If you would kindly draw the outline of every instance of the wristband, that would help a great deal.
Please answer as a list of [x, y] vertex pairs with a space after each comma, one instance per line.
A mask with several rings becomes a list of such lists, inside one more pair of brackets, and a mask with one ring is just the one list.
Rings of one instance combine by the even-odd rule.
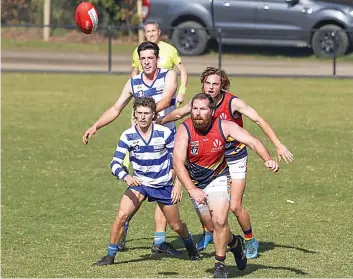
[[186, 91], [186, 87], [182, 85], [179, 87], [178, 93], [184, 95], [185, 95]]

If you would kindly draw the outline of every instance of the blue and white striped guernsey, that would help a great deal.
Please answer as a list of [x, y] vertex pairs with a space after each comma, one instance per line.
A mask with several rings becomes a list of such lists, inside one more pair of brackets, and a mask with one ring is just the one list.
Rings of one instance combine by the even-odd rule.
[[[158, 69], [158, 73], [156, 78], [150, 86], [146, 84], [143, 80], [143, 72], [136, 76], [131, 79], [131, 85], [133, 96], [134, 98], [141, 97], [152, 97], [156, 103], [161, 100], [163, 91], [165, 86], [165, 79], [167, 74], [169, 70], [167, 69]], [[158, 114], [160, 117], [164, 117], [176, 108], [175, 103], [176, 105], [176, 91], [173, 96], [169, 107], [164, 110], [159, 112]], [[172, 130], [176, 129], [175, 122], [171, 122], [164, 125], [164, 126], [168, 127]]]
[[152, 130], [150, 139], [147, 143], [137, 130], [136, 125], [123, 132], [117, 145], [111, 165], [112, 173], [120, 179], [124, 179], [127, 174], [122, 168], [123, 161], [126, 154], [129, 151], [131, 163], [134, 171], [134, 175], [140, 179], [142, 185], [155, 188], [163, 187], [168, 185], [172, 185], [172, 175], [171, 171], [172, 167], [172, 156], [174, 144], [174, 135], [170, 129], [161, 125], [156, 124], [152, 124]]

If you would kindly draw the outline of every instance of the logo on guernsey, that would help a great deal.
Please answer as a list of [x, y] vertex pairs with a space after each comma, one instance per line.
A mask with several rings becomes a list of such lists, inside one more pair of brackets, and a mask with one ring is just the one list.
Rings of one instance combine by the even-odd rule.
[[136, 152], [140, 151], [140, 147], [137, 143], [133, 148], [133, 151]]
[[199, 141], [194, 141], [189, 144], [192, 146], [198, 146], [199, 145]]
[[227, 115], [225, 113], [221, 113], [220, 116], [221, 119], [226, 120], [227, 119]]
[[221, 147], [222, 146], [222, 142], [220, 140], [216, 139], [215, 139], [213, 143], [214, 146], [217, 147]]
[[191, 154], [193, 155], [197, 155], [198, 153], [198, 146], [192, 146], [191, 149]]
[[143, 97], [144, 93], [144, 91], [142, 90], [138, 91], [137, 91], [136, 95], [138, 96], [136, 97]]

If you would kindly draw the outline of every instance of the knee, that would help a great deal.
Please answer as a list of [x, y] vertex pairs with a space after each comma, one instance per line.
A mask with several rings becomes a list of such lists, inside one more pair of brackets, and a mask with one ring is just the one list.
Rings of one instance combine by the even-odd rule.
[[215, 229], [217, 229], [225, 227], [227, 224], [227, 216], [224, 217], [216, 216], [213, 219], [213, 225]]
[[119, 211], [115, 219], [115, 225], [124, 226], [129, 217], [127, 213], [122, 210], [119, 210]]
[[240, 201], [234, 201], [236, 202], [231, 202], [230, 206], [230, 210], [237, 216], [239, 216], [241, 213], [243, 209], [242, 202]]
[[178, 233], [179, 232], [180, 232], [185, 225], [181, 220], [176, 222], [171, 222], [169, 225], [172, 230]]

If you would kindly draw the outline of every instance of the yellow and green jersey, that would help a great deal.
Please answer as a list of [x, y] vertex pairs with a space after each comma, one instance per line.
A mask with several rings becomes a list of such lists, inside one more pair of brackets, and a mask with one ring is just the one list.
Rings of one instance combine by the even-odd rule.
[[[181, 63], [181, 59], [178, 52], [176, 48], [170, 44], [167, 43], [162, 41], [159, 41], [158, 45], [160, 50], [159, 51], [159, 60], [158, 67], [161, 68], [169, 69], [173, 69], [175, 65]], [[138, 53], [136, 48], [133, 53], [132, 67], [138, 69], [140, 73], [141, 72], [143, 71], [142, 67], [140, 63]]]

